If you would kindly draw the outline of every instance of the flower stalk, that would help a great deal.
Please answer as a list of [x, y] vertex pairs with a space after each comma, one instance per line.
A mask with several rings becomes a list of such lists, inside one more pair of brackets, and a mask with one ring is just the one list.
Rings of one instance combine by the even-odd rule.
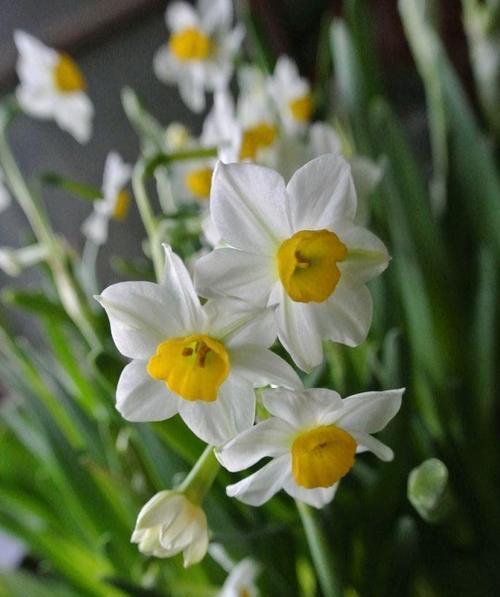
[[296, 504], [302, 523], [313, 562], [323, 594], [327, 597], [340, 597], [341, 593], [339, 583], [333, 572], [333, 559], [331, 554], [325, 537], [315, 517], [311, 508], [306, 504], [296, 499]]

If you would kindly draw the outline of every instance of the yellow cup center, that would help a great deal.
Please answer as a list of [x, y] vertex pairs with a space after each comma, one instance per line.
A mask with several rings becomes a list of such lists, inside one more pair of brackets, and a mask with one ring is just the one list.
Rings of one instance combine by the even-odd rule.
[[342, 478], [353, 467], [357, 444], [353, 437], [341, 428], [332, 425], [316, 427], [297, 436], [292, 445], [292, 473], [297, 484], [308, 489], [331, 486]]
[[125, 189], [122, 189], [118, 194], [116, 198], [115, 203], [114, 209], [112, 215], [113, 219], [119, 221], [123, 221], [127, 215], [131, 200], [129, 192]]
[[86, 90], [86, 83], [80, 70], [72, 58], [68, 54], [61, 53], [53, 72], [54, 82], [57, 89], [62, 93], [68, 93]]
[[333, 232], [326, 230], [311, 231], [304, 230], [296, 233], [280, 245], [276, 256], [279, 276], [287, 293], [294, 301], [303, 302], [323, 302], [333, 293], [340, 279], [340, 271], [337, 264], [347, 257], [347, 248]]
[[209, 198], [210, 194], [213, 169], [208, 167], [205, 168], [197, 169], [190, 172], [186, 175], [185, 180], [186, 186], [196, 199], [204, 200]]
[[288, 105], [290, 111], [294, 119], [299, 122], [304, 123], [309, 122], [312, 112], [312, 99], [309, 93], [303, 96], [290, 101]]
[[148, 362], [147, 371], [155, 379], [164, 381], [170, 390], [186, 400], [194, 401], [199, 400], [210, 402], [217, 400], [218, 390], [229, 374], [230, 368], [229, 355], [222, 343], [204, 334], [197, 334], [184, 337], [174, 337], [158, 345], [156, 353]]
[[256, 157], [259, 150], [265, 148], [269, 147], [274, 143], [277, 133], [276, 126], [263, 122], [245, 130], [243, 133], [240, 152], [240, 160], [249, 159], [254, 160]]
[[192, 27], [176, 32], [171, 35], [168, 43], [170, 51], [175, 55], [177, 59], [181, 61], [204, 60], [213, 52], [213, 43], [210, 38], [197, 28]]

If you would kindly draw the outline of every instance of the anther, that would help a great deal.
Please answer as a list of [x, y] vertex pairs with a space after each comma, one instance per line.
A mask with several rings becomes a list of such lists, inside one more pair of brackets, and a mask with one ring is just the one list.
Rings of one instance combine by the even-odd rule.
[[193, 353], [193, 349], [190, 347], [184, 347], [182, 351], [182, 356], [191, 356]]

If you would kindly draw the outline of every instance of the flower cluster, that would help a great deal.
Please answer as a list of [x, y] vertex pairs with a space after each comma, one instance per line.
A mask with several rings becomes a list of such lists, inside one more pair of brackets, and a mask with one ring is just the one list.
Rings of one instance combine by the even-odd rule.
[[[235, 101], [228, 87], [243, 34], [241, 25], [234, 26], [230, 0], [199, 0], [196, 9], [184, 2], [170, 3], [166, 17], [170, 37], [154, 57], [154, 70], [161, 81], [178, 84], [181, 96], [193, 111], [205, 108], [205, 91], [213, 92], [213, 102], [198, 137], [176, 122], [163, 132], [160, 150], [167, 154], [169, 188], [177, 199], [198, 205], [204, 236], [204, 254], [195, 260], [193, 280], [182, 258], [166, 242], [161, 257], [159, 236], [150, 234], [154, 221], [147, 221], [151, 255], [163, 261], [163, 278], [153, 282], [123, 282], [109, 286], [96, 298], [107, 313], [115, 346], [130, 361], [123, 369], [116, 390], [117, 410], [131, 422], [163, 421], [178, 414], [193, 433], [210, 447], [187, 485], [155, 495], [140, 512], [132, 539], [144, 553], [164, 558], [183, 552], [185, 566], [201, 561], [208, 547], [207, 521], [201, 505], [220, 464], [231, 472], [246, 470], [265, 457], [270, 459], [260, 470], [227, 487], [227, 495], [257, 507], [282, 489], [297, 500], [319, 508], [332, 501], [340, 480], [352, 469], [358, 452], [370, 451], [384, 461], [392, 459], [392, 450], [371, 435], [383, 429], [399, 410], [403, 390], [368, 392], [342, 399], [334, 390], [304, 387], [304, 375], [322, 364], [324, 341], [356, 347], [366, 339], [372, 320], [372, 297], [366, 284], [388, 267], [389, 255], [384, 243], [365, 227], [367, 197], [383, 173], [379, 166], [354, 154], [329, 123], [313, 122], [315, 106], [311, 87], [290, 58], [280, 57], [271, 75], [247, 64], [238, 69], [239, 94]], [[15, 33], [20, 54], [18, 100], [23, 110], [35, 116], [53, 119], [83, 143], [89, 138], [92, 107], [86, 95], [84, 78], [71, 58], [48, 48], [24, 32]], [[126, 188], [133, 171], [114, 151], [106, 160], [102, 190], [81, 230], [96, 247], [106, 242], [110, 218], [124, 219], [130, 198]], [[241, 573], [253, 587], [254, 564], [241, 562]], [[12, 270], [17, 263], [9, 253], [3, 260]], [[0, 206], [8, 203], [0, 180]], [[231, 581], [222, 594], [232, 594]]]

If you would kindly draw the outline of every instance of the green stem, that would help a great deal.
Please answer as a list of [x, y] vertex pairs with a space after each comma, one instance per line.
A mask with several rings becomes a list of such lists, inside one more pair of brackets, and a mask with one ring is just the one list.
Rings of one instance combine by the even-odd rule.
[[208, 445], [203, 452], [189, 474], [178, 489], [183, 492], [193, 504], [201, 504], [205, 495], [206, 495], [213, 483], [220, 469], [220, 466], [214, 455], [214, 450], [213, 446]]
[[341, 597], [341, 591], [339, 583], [333, 573], [333, 559], [323, 532], [310, 507], [304, 503], [296, 500], [296, 504], [304, 529], [310, 552], [322, 591], [325, 597]]
[[141, 218], [148, 237], [154, 269], [157, 281], [161, 282], [163, 275], [163, 257], [161, 245], [161, 240], [158, 233], [159, 229], [158, 222], [153, 212], [145, 184], [147, 177], [146, 168], [148, 163], [144, 160], [139, 160], [134, 169], [132, 179], [132, 186]]
[[6, 131], [15, 111], [10, 111], [4, 107], [0, 112], [0, 162], [8, 185], [13, 195], [22, 209], [40, 245], [44, 246], [47, 252], [47, 262], [52, 272], [57, 290], [62, 304], [89, 344], [93, 348], [100, 348], [100, 342], [88, 318], [65, 262], [64, 251], [59, 241], [54, 233], [44, 212], [33, 196], [24, 179], [12, 154], [8, 143]]

